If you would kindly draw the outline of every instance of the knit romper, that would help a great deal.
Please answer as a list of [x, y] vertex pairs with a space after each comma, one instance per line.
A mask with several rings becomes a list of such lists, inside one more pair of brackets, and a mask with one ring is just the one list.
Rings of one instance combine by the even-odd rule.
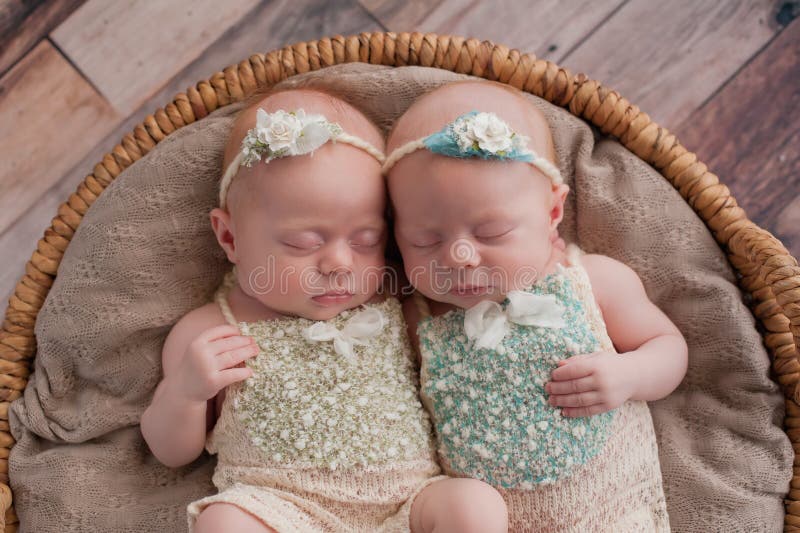
[[190, 533], [199, 513], [211, 503], [224, 502], [239, 506], [279, 532], [338, 532], [409, 531], [409, 515], [413, 498], [429, 483], [442, 478], [436, 460], [431, 424], [418, 396], [418, 379], [400, 303], [394, 298], [348, 310], [325, 322], [341, 331], [353, 316], [369, 308], [379, 310], [386, 320], [382, 331], [363, 345], [355, 345], [352, 359], [338, 354], [332, 341], [318, 342], [306, 339], [302, 332], [316, 321], [296, 317], [254, 322], [236, 322], [225, 297], [233, 275], [230, 271], [215, 297], [229, 323], [238, 326], [242, 334], [252, 336], [260, 348], [258, 355], [245, 362], [254, 372], [251, 377], [228, 386], [219, 418], [206, 441], [205, 449], [219, 458], [212, 479], [219, 492], [188, 504], [187, 511]]
[[[563, 417], [558, 407], [549, 405], [544, 389], [559, 361], [577, 354], [614, 349], [592, 292], [589, 279], [579, 260], [580, 250], [572, 245], [567, 249], [568, 265], [557, 264], [556, 271], [539, 280], [524, 292], [542, 295], [554, 295], [563, 308], [564, 327], [558, 328], [509, 323], [509, 330], [495, 349], [474, 347], [465, 334], [463, 308], [421, 319], [418, 329], [422, 359], [421, 384], [422, 398], [432, 415], [438, 439], [440, 460], [446, 475], [479, 478], [499, 489], [509, 507], [509, 531], [586, 532], [666, 532], [669, 528], [655, 433], [647, 402], [630, 400], [614, 410], [588, 417]], [[504, 310], [509, 303], [508, 298], [501, 304]]]

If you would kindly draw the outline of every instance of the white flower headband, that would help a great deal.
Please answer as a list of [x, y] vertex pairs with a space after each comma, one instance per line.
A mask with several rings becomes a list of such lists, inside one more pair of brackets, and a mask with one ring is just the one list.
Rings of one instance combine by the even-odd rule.
[[241, 150], [227, 168], [220, 182], [220, 207], [227, 210], [226, 197], [231, 183], [240, 166], [251, 167], [253, 162], [262, 160], [266, 163], [281, 157], [309, 154], [329, 141], [346, 143], [365, 151], [381, 163], [385, 162], [385, 155], [367, 141], [344, 132], [339, 124], [328, 121], [322, 114], [307, 114], [302, 108], [294, 111], [277, 110], [271, 114], [260, 107], [257, 111], [256, 126], [248, 131], [241, 143]]
[[527, 146], [528, 138], [511, 130], [508, 124], [495, 114], [490, 112], [472, 111], [458, 117], [441, 130], [426, 137], [409, 142], [393, 151], [387, 158], [381, 170], [385, 176], [396, 162], [406, 155], [423, 148], [437, 154], [458, 158], [477, 157], [484, 159], [509, 160], [528, 162], [535, 166], [547, 176], [554, 185], [563, 184], [563, 179], [557, 167], [547, 159], [538, 155]]

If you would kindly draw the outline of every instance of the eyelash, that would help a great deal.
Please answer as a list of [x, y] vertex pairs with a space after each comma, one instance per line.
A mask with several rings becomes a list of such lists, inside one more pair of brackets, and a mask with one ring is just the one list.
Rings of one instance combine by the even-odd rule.
[[309, 247], [303, 246], [299, 246], [288, 243], [283, 243], [284, 245], [296, 250], [307, 251], [312, 251], [320, 247], [322, 245], [318, 244]]
[[379, 241], [367, 244], [361, 244], [350, 241], [350, 245], [353, 247], [362, 248], [372, 248], [378, 246], [379, 242]]
[[503, 237], [510, 233], [512, 230], [510, 229], [508, 230], [498, 234], [487, 236], [476, 236], [477, 239], [484, 241], [488, 241], [498, 239]]

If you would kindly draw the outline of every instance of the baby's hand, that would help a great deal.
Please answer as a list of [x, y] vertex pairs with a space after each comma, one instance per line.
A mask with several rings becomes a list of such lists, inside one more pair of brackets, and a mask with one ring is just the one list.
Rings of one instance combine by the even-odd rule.
[[258, 354], [258, 348], [252, 338], [240, 335], [238, 329], [230, 324], [210, 328], [202, 333], [190, 343], [182, 360], [173, 377], [173, 389], [182, 397], [190, 401], [204, 402], [213, 397], [223, 388], [232, 383], [244, 380], [252, 375], [252, 369], [242, 365], [243, 361]]
[[630, 365], [626, 365], [625, 357], [611, 351], [602, 351], [593, 353], [577, 355], [558, 362], [559, 367], [551, 373], [552, 381], [545, 384], [545, 391], [550, 395], [549, 400], [550, 405], [562, 407], [562, 415], [567, 416], [589, 416], [612, 410], [630, 399], [634, 391]]

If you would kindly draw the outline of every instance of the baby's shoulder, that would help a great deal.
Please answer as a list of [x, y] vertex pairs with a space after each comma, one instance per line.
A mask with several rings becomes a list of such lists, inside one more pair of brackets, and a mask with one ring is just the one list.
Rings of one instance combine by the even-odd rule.
[[592, 290], [599, 303], [606, 298], [619, 297], [633, 291], [638, 292], [642, 287], [642, 283], [636, 271], [624, 263], [611, 257], [600, 254], [583, 254], [580, 258], [580, 264], [585, 272], [591, 284]]
[[188, 312], [177, 321], [173, 327], [173, 330], [178, 329], [187, 332], [195, 332], [199, 333], [207, 329], [220, 325], [226, 324], [227, 322], [218, 305], [214, 302], [209, 302]]
[[590, 253], [585, 253], [580, 255], [580, 264], [591, 277], [604, 278], [611, 276], [622, 274], [628, 276], [633, 275], [639, 277], [634, 270], [624, 263], [607, 255]]

